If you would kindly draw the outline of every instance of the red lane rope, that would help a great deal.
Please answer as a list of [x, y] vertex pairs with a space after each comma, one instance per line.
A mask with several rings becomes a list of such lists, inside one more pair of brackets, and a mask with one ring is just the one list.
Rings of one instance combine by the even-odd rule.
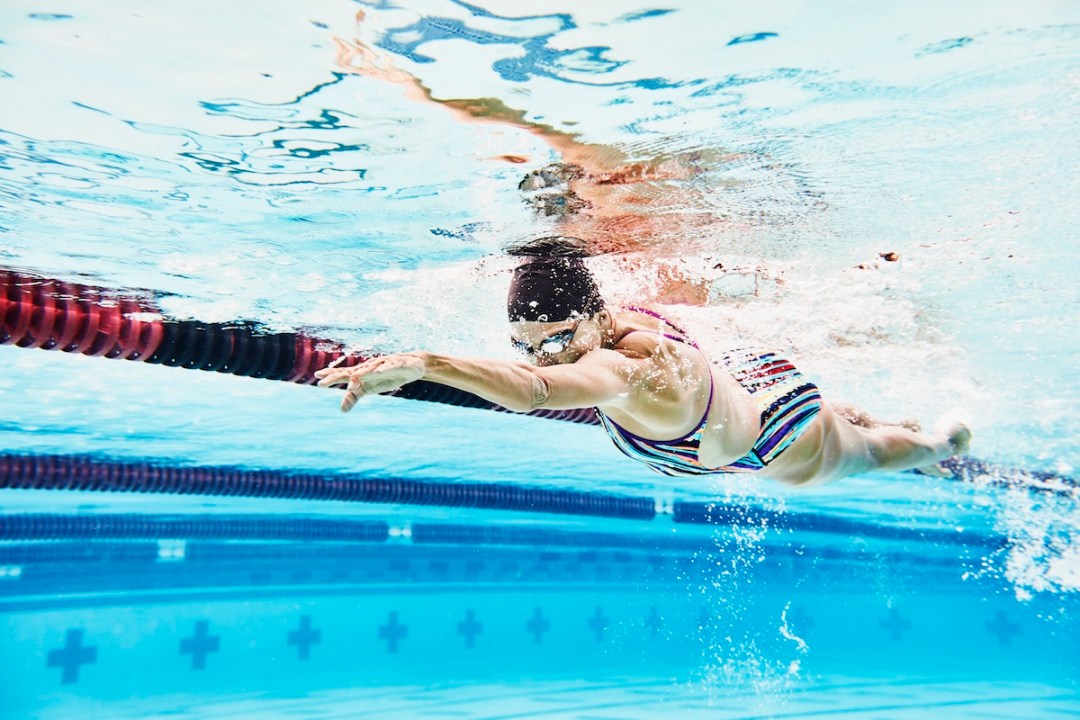
[[[341, 343], [297, 333], [266, 333], [250, 322], [214, 323], [166, 318], [148, 294], [67, 282], [0, 269], [0, 343], [12, 345], [217, 372], [303, 384], [315, 384], [314, 372], [341, 358], [345, 350]], [[505, 408], [463, 391], [420, 380], [391, 393], [396, 397], [507, 412]], [[598, 424], [592, 409], [560, 411], [538, 410], [530, 415], [581, 423]], [[368, 358], [350, 355], [340, 363], [352, 367]]]

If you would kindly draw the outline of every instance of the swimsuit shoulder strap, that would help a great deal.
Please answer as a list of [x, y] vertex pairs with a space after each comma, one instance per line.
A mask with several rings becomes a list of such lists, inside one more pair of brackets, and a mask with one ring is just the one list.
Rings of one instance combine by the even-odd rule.
[[670, 339], [677, 340], [686, 343], [697, 349], [700, 349], [694, 341], [690, 340], [686, 331], [662, 315], [650, 309], [636, 306], [625, 306], [623, 310], [644, 314], [659, 320], [680, 334], [682, 338], [675, 338], [663, 333], [659, 333]]

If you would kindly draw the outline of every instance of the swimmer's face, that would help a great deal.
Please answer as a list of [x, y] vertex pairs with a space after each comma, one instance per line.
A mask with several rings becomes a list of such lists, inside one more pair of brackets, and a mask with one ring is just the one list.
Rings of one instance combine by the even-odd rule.
[[511, 322], [511, 341], [515, 348], [536, 364], [543, 366], [573, 363], [592, 348], [588, 338], [592, 333], [584, 332], [582, 325], [586, 322], [585, 318], [556, 322]]

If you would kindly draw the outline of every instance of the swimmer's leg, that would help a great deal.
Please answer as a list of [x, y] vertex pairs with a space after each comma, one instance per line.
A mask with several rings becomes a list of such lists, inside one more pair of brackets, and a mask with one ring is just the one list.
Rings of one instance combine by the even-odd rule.
[[930, 468], [940, 461], [966, 451], [972, 435], [966, 426], [957, 423], [940, 433], [924, 433], [897, 426], [863, 427], [852, 422], [829, 403], [823, 403], [818, 417], [804, 435], [768, 466], [767, 476], [792, 484], [820, 483], [875, 470], [901, 471]]
[[961, 423], [955, 423], [942, 432], [933, 434], [913, 431], [905, 427], [883, 426], [869, 428], [850, 426], [856, 433], [846, 433], [847, 437], [842, 440], [856, 465], [864, 465], [858, 472], [877, 470], [897, 471], [916, 470], [933, 476], [946, 476], [950, 474], [937, 464], [941, 461], [967, 451], [971, 438], [971, 431]]
[[868, 447], [878, 469], [897, 471], [919, 469], [929, 474], [940, 474], [941, 470], [936, 463], [966, 451], [970, 444], [971, 432], [965, 425], [957, 423], [941, 434], [922, 433], [896, 427], [883, 427], [866, 430]]
[[867, 413], [853, 406], [832, 402], [831, 406], [835, 413], [854, 425], [869, 429], [883, 427], [902, 427], [914, 432], [921, 432], [920, 422], [914, 419], [909, 419], [894, 423], [878, 420]]

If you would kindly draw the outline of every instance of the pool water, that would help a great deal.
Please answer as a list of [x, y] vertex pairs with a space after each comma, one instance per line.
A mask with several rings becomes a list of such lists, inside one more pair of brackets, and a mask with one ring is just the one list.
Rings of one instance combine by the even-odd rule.
[[[0, 7], [0, 650], [0, 718], [696, 717], [1055, 718], [1080, 715], [1080, 517], [1078, 500], [1076, 187], [1079, 11], [1068, 3], [908, 3], [891, 9], [848, 3], [711, 4], [376, 2], [138, 4], [12, 1]], [[657, 476], [623, 458], [596, 426], [397, 398], [373, 398], [343, 417], [336, 393], [244, 372], [199, 372], [156, 357], [119, 361], [107, 347], [48, 352], [47, 328], [68, 328], [28, 299], [95, 319], [122, 305], [133, 321], [263, 338], [308, 338], [363, 354], [419, 349], [510, 358], [502, 307], [514, 241], [571, 230], [603, 249], [590, 263], [613, 303], [656, 296], [672, 276], [705, 293], [704, 305], [665, 305], [711, 353], [742, 341], [785, 349], [824, 392], [890, 420], [962, 415], [976, 439], [953, 479], [881, 472], [794, 490], [745, 476], [701, 480]], [[524, 174], [559, 159], [603, 163], [613, 156], [679, 171], [614, 189], [586, 214], [537, 216], [517, 187]]]

